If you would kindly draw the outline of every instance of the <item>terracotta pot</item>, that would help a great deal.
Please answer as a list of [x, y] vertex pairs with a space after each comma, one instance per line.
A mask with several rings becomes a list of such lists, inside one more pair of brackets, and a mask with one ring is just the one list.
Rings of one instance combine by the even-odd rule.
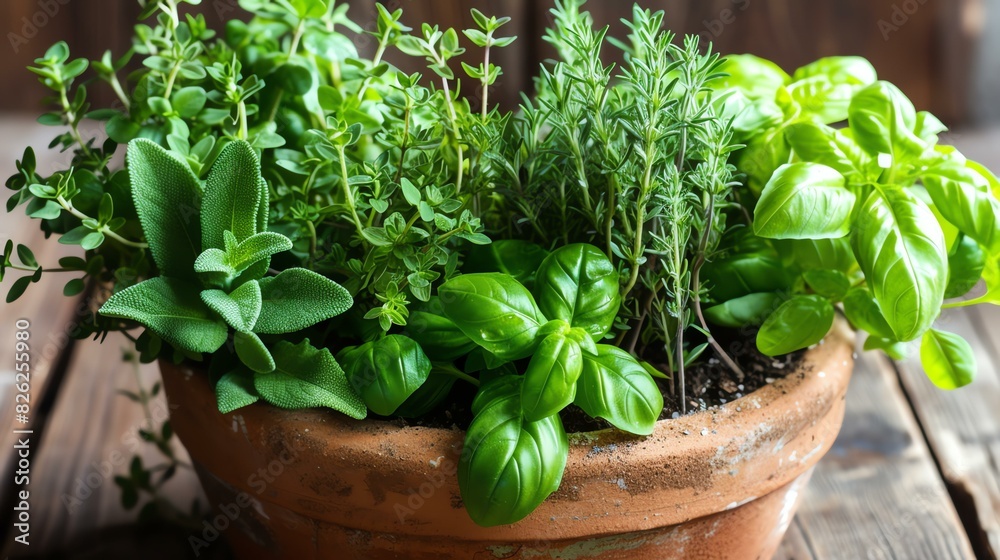
[[654, 435], [643, 439], [612, 430], [572, 435], [568, 462], [560, 489], [525, 520], [509, 526], [482, 528], [470, 521], [463, 507], [455, 474], [463, 439], [463, 431], [399, 426], [381, 421], [354, 421], [327, 410], [286, 411], [260, 403], [227, 415], [218, 414], [207, 376], [161, 362], [164, 385], [171, 406], [173, 427], [189, 451], [218, 516], [190, 541], [196, 547], [225, 535], [240, 558], [407, 560], [533, 558], [591, 559], [770, 558], [792, 518], [812, 468], [831, 446], [843, 420], [845, 395], [852, 366], [853, 338], [840, 323], [823, 343], [810, 351], [801, 370], [721, 407], [657, 424]]

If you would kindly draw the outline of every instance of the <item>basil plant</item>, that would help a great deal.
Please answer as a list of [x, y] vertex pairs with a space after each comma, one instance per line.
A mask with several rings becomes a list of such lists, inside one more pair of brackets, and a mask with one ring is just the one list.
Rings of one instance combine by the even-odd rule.
[[[481, 272], [462, 274], [441, 285], [433, 308], [415, 315], [408, 334], [437, 356], [445, 359], [467, 351], [466, 370], [480, 370], [481, 385], [472, 404], [474, 418], [468, 430], [458, 472], [464, 504], [475, 523], [487, 526], [512, 523], [525, 517], [559, 486], [568, 453], [568, 439], [558, 413], [573, 403], [592, 417], [604, 419], [621, 430], [640, 435], [649, 435], [664, 406], [661, 391], [647, 369], [623, 349], [601, 342], [611, 328], [620, 304], [618, 275], [607, 256], [593, 245], [581, 244], [566, 245], [543, 257], [536, 269], [524, 266], [519, 252], [501, 241], [490, 246], [491, 258], [477, 258], [473, 261], [515, 272]], [[538, 256], [544, 250], [515, 241], [513, 247], [526, 248], [525, 254]]]
[[[728, 60], [729, 84], [740, 101], [732, 103], [736, 121], [744, 125], [749, 147], [738, 157], [756, 162], [746, 166], [750, 188], [760, 187], [753, 213], [753, 235], [733, 242], [731, 253], [714, 266], [717, 275], [736, 272], [744, 289], [721, 295], [719, 305], [707, 312], [720, 323], [761, 323], [756, 345], [764, 354], [779, 355], [815, 344], [829, 331], [838, 305], [855, 328], [869, 332], [866, 349], [879, 348], [901, 358], [906, 342], [920, 339], [922, 364], [933, 382], [944, 389], [968, 385], [977, 370], [970, 345], [959, 336], [933, 327], [943, 308], [1000, 302], [1000, 181], [983, 166], [967, 159], [952, 147], [938, 145], [938, 134], [946, 129], [931, 113], [917, 111], [903, 93], [889, 82], [878, 81], [869, 62], [853, 57], [824, 58], [788, 76], [768, 62], [747, 55]], [[983, 279], [986, 293], [965, 297]]]

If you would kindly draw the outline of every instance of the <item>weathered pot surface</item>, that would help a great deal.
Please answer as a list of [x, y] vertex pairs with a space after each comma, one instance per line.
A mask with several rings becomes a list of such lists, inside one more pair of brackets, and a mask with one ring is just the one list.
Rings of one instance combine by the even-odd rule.
[[[213, 520], [241, 558], [350, 559], [399, 559], [588, 558], [612, 559], [727, 558], [769, 558], [780, 543], [813, 466], [834, 443], [844, 415], [844, 398], [853, 362], [853, 337], [840, 322], [822, 344], [809, 351], [801, 370], [716, 409], [658, 423], [652, 437], [640, 438], [612, 430], [571, 435], [569, 459], [560, 489], [526, 519], [513, 525], [485, 528], [475, 525], [464, 511], [455, 474], [464, 434], [458, 430], [398, 426], [384, 421], [355, 421], [328, 410], [287, 411], [259, 403], [224, 416], [218, 413], [207, 376], [161, 362], [164, 385], [172, 411], [172, 425], [191, 454], [204, 487], [218, 514]], [[195, 548], [215, 538], [208, 526], [190, 541]]]

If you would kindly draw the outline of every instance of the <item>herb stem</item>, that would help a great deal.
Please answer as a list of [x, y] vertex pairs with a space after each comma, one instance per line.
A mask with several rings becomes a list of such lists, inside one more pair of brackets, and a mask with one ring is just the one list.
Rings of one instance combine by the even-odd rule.
[[[124, 238], [108, 228], [106, 225], [103, 225], [95, 231], [97, 231], [110, 238], [114, 239], [127, 246], [142, 249], [148, 248], [148, 244], [139, 242], [135, 242]], [[85, 220], [93, 220], [93, 219], [75, 208], [72, 203], [61, 196], [59, 196], [54, 200], [65, 210], [82, 221]]]
[[346, 202], [351, 213], [352, 218], [358, 234], [364, 244], [365, 240], [363, 234], [364, 227], [359, 217], [356, 209], [354, 193], [349, 183], [345, 149], [343, 145], [338, 145], [337, 149], [340, 161], [341, 180], [345, 195]]
[[464, 168], [464, 154], [461, 135], [458, 127], [457, 116], [455, 111], [448, 80], [447, 78], [442, 77], [443, 91], [453, 134], [455, 138], [458, 163], [457, 167], [456, 188], [456, 195], [460, 193], [462, 185]]
[[291, 57], [297, 53], [301, 38], [303, 34], [306, 20], [304, 19], [300, 19], [294, 30], [290, 46], [289, 47], [288, 56]]
[[438, 371], [468, 382], [476, 387], [480, 387], [480, 381], [477, 379], [457, 369], [455, 366], [450, 365], [448, 366], [440, 367], [436, 370]]

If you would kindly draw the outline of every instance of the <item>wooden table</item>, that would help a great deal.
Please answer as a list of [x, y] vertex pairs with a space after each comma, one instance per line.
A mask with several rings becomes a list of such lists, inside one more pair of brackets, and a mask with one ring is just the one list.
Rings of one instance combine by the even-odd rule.
[[[989, 307], [947, 313], [940, 325], [969, 339], [976, 350], [980, 375], [971, 387], [952, 392], [937, 391], [927, 380], [915, 358], [895, 364], [879, 353], [860, 355], [848, 396], [847, 414], [840, 437], [817, 468], [777, 558], [790, 559], [943, 559], [1000, 558], [1000, 309]], [[136, 445], [131, 435], [144, 424], [141, 407], [118, 394], [118, 390], [136, 390], [137, 378], [131, 366], [119, 359], [125, 340], [112, 336], [102, 345], [92, 342], [66, 343], [62, 334], [74, 317], [76, 302], [59, 296], [65, 279], [50, 275], [15, 304], [0, 307], [0, 381], [0, 414], [5, 430], [0, 432], [0, 511], [8, 534], [14, 499], [12, 446], [16, 443], [10, 427], [31, 430], [31, 546], [25, 547], [6, 537], [4, 557], [131, 558], [141, 549], [143, 557], [178, 558], [190, 553], [189, 532], [137, 525], [135, 513], [123, 511], [118, 491], [105, 465], [137, 451], [149, 461], [157, 455], [148, 445]], [[35, 350], [42, 346], [33, 363], [31, 424], [13, 426], [13, 327], [17, 318], [28, 318]], [[47, 145], [50, 131], [22, 119], [0, 119], [0, 177], [12, 174], [16, 148], [28, 142], [37, 147]], [[0, 241], [11, 236], [36, 248], [39, 262], [48, 263], [73, 250], [53, 243], [41, 243], [41, 234], [21, 216], [0, 217]], [[999, 131], [951, 137], [968, 155], [1000, 169]], [[180, 504], [201, 498], [196, 478], [188, 471], [180, 471], [166, 491]], [[138, 376], [149, 387], [157, 377], [155, 367], [143, 366]], [[216, 544], [208, 557], [227, 558], [224, 546]], [[162, 397], [152, 405], [157, 411], [166, 411]], [[114, 474], [122, 473], [127, 466], [119, 463]]]

